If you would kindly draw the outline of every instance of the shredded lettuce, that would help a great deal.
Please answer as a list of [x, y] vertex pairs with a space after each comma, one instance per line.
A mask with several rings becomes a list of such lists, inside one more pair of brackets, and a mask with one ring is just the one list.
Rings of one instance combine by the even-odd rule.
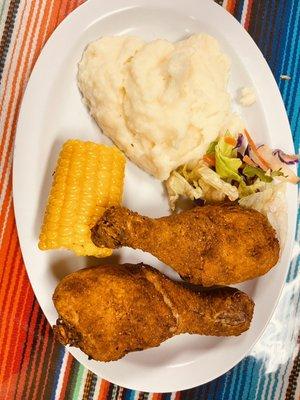
[[176, 202], [180, 196], [184, 196], [191, 199], [198, 199], [203, 197], [203, 193], [202, 189], [198, 186], [199, 187], [194, 187], [181, 175], [177, 171], [173, 171], [170, 176], [166, 182], [166, 187], [168, 194], [170, 206], [171, 210], [174, 210], [176, 206]]
[[254, 183], [250, 185], [246, 185], [246, 183], [242, 181], [240, 183], [238, 188], [239, 198], [244, 198], [242, 197], [248, 196], [252, 194], [265, 189], [266, 185], [267, 184], [259, 179], [257, 179]]
[[272, 183], [266, 183], [264, 190], [250, 195], [239, 200], [239, 204], [245, 207], [255, 209], [260, 212], [267, 216], [269, 221], [276, 231], [281, 245], [281, 250], [284, 246], [287, 230], [287, 207], [285, 197], [285, 183], [276, 184]]
[[225, 196], [223, 197], [227, 196], [231, 201], [234, 201], [239, 197], [237, 188], [234, 186], [222, 180], [218, 174], [207, 166], [199, 164], [197, 168], [196, 166], [195, 172], [199, 177], [198, 179], [202, 180], [204, 183], [208, 185], [217, 190]]
[[172, 172], [169, 178], [166, 182], [166, 186], [168, 193], [171, 210], [174, 210], [179, 196], [182, 195], [192, 200], [201, 198], [206, 200], [215, 202], [224, 200], [226, 196], [233, 202], [239, 198], [238, 188], [222, 180], [218, 174], [200, 161], [196, 164], [192, 165], [186, 164], [177, 170]]

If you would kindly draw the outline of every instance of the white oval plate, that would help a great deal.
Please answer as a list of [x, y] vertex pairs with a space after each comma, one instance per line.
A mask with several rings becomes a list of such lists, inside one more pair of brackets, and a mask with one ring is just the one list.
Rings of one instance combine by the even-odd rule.
[[[240, 110], [250, 130], [258, 141], [292, 152], [293, 148], [289, 125], [283, 104], [274, 79], [262, 55], [250, 37], [237, 21], [224, 10], [209, 0], [144, 0], [130, 1], [114, 0], [106, 1], [90, 0], [77, 9], [57, 28], [44, 48], [36, 64], [25, 93], [18, 124], [14, 160], [14, 202], [19, 236], [23, 255], [29, 277], [37, 299], [50, 324], [55, 324], [57, 315], [52, 303], [52, 294], [59, 280], [67, 274], [96, 261], [76, 257], [65, 251], [42, 252], [36, 247], [42, 218], [59, 149], [63, 142], [71, 137], [99, 142], [110, 143], [100, 132], [82, 103], [76, 80], [77, 64], [86, 45], [91, 41], [102, 35], [136, 34], [148, 40], [160, 37], [175, 41], [193, 33], [206, 32], [215, 36], [232, 59], [232, 74], [230, 89], [234, 97], [238, 88], [245, 85], [254, 85], [259, 100], [254, 106]], [[296, 188], [290, 185], [288, 192], [289, 226], [287, 245], [283, 252], [280, 264], [264, 277], [239, 286], [252, 296], [256, 304], [254, 317], [250, 330], [238, 338], [219, 338], [183, 335], [170, 339], [157, 348], [130, 354], [118, 362], [104, 363], [89, 360], [79, 349], [69, 348], [76, 359], [96, 374], [114, 383], [133, 389], [160, 392], [183, 390], [209, 381], [228, 371], [247, 354], [264, 329], [274, 309], [284, 282], [289, 263], [291, 246], [295, 228], [296, 202]], [[130, 208], [150, 216], [160, 216], [168, 213], [168, 204], [161, 184], [127, 161], [124, 204]], [[137, 251], [122, 249], [111, 258], [115, 262], [146, 262], [173, 276], [173, 272], [150, 255]]]

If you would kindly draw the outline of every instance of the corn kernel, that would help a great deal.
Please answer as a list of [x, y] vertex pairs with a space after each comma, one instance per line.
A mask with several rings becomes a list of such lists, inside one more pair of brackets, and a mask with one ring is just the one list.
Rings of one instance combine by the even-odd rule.
[[72, 250], [78, 255], [104, 257], [111, 255], [112, 249], [96, 247], [91, 240], [90, 228], [96, 223], [107, 207], [120, 204], [122, 197], [124, 174], [125, 159], [122, 153], [117, 149], [93, 143], [76, 140], [69, 140], [64, 144], [60, 154], [55, 172], [51, 191], [49, 196], [39, 240], [39, 248], [43, 250], [65, 248]]

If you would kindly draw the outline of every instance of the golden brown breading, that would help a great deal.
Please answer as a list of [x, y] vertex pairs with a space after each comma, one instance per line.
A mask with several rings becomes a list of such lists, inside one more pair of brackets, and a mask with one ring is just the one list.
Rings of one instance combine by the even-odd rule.
[[194, 208], [184, 212], [156, 219], [145, 217], [121, 207], [108, 208], [92, 231], [92, 239], [96, 245], [112, 248], [126, 246], [143, 250], [152, 254], [178, 272], [182, 278], [192, 283], [208, 286], [237, 283], [263, 275], [277, 263], [279, 256], [279, 244], [274, 231], [266, 217], [257, 211], [226, 203], [221, 205], [209, 205]]
[[248, 329], [252, 318], [254, 303], [246, 294], [236, 289], [227, 287], [214, 289], [187, 288], [186, 284], [174, 282], [149, 266], [125, 264], [126, 265], [104, 266], [84, 269], [71, 274], [64, 278], [57, 287], [53, 296], [54, 304], [59, 314], [59, 318], [54, 328], [56, 336], [61, 343], [78, 347], [95, 360], [106, 361], [116, 360], [131, 352], [157, 346], [168, 338], [181, 333], [193, 333], [203, 335], [225, 336], [238, 335]]

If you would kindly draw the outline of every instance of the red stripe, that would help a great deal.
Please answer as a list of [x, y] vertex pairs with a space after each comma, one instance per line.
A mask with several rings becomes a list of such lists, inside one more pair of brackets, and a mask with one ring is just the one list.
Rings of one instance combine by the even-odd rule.
[[16, 396], [17, 399], [23, 399], [23, 392], [25, 384], [27, 377], [31, 351], [32, 346], [36, 330], [36, 323], [39, 311], [39, 307], [36, 302], [33, 302], [33, 311], [31, 319], [28, 323], [27, 340], [23, 359], [22, 366], [19, 371], [19, 379]]
[[253, 4], [253, 0], [248, 0], [248, 5], [246, 13], [245, 21], [244, 26], [247, 31], [249, 28], [250, 22], [250, 18]]
[[[7, 292], [5, 297], [6, 301], [3, 306], [1, 310], [1, 321], [2, 323], [0, 329], [0, 343], [5, 343], [5, 346], [1, 347], [0, 359], [2, 360], [0, 367], [0, 380], [7, 378], [5, 373], [6, 363], [7, 360], [10, 356], [10, 345], [14, 337], [15, 323], [10, 322], [14, 320], [16, 314], [12, 311], [16, 311], [16, 300], [20, 297], [20, 293], [17, 292], [18, 283], [20, 282], [17, 277], [21, 275], [21, 269], [19, 264], [18, 266], [14, 266], [10, 270], [11, 279], [7, 281]], [[16, 246], [11, 246], [10, 255], [16, 254], [17, 249]], [[14, 343], [11, 344], [14, 346]]]
[[50, 369], [50, 367], [55, 346], [57, 346], [58, 345], [52, 336], [51, 346], [51, 350], [50, 351], [47, 365], [45, 378], [44, 380], [44, 384], [42, 388], [41, 399], [44, 399], [45, 397], [45, 392], [47, 385], [50, 371], [52, 374], [53, 372], [54, 371]]
[[24, 394], [24, 398], [31, 400], [30, 392], [32, 388], [32, 386], [36, 384], [36, 382], [34, 379], [36, 371], [37, 359], [37, 357], [41, 349], [40, 350], [42, 338], [42, 332], [44, 328], [45, 324], [45, 322], [44, 318], [41, 318], [41, 320], [39, 324], [35, 328], [35, 332], [36, 342], [35, 346], [30, 350], [32, 350], [31, 355], [31, 367], [28, 372], [28, 381], [26, 389], [26, 391]]
[[74, 360], [72, 356], [68, 353], [67, 356], [68, 357], [65, 371], [63, 379], [63, 382], [61, 390], [59, 397], [59, 400], [65, 400], [66, 398], [65, 396], [68, 383], [68, 381], [70, 374], [72, 364]]
[[36, 375], [35, 380], [35, 388], [32, 399], [39, 398], [39, 392], [38, 394], [39, 384], [41, 379], [42, 373], [42, 369], [44, 361], [45, 354], [49, 339], [49, 333], [50, 327], [44, 316], [44, 323], [46, 324], [44, 336], [43, 334], [43, 341], [42, 348], [40, 354], [40, 358]]
[[22, 297], [20, 296], [18, 300], [18, 304], [17, 309], [19, 311], [18, 316], [18, 321], [14, 320], [16, 330], [13, 344], [10, 355], [10, 362], [7, 366], [11, 368], [7, 372], [8, 377], [6, 380], [7, 389], [9, 389], [10, 393], [6, 393], [9, 398], [13, 398], [14, 396], [11, 391], [17, 388], [14, 383], [14, 377], [18, 377], [20, 369], [20, 365], [22, 361], [22, 357], [27, 334], [28, 318], [32, 304], [34, 300], [32, 291], [27, 281], [27, 277], [23, 268], [24, 275], [20, 277], [21, 285], [21, 289]]

